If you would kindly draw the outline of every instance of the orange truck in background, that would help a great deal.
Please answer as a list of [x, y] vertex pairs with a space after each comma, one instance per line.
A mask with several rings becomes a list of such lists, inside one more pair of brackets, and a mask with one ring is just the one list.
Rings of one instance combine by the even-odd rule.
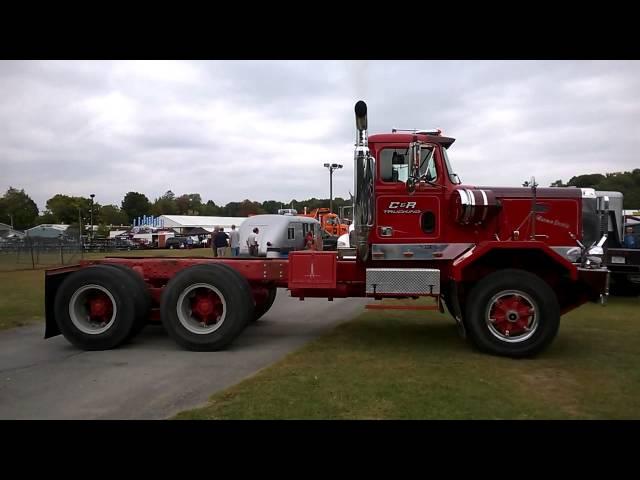
[[336, 236], [340, 236], [348, 232], [348, 225], [341, 223], [340, 218], [335, 213], [331, 213], [329, 208], [316, 208], [307, 213], [305, 206], [305, 212], [299, 215], [313, 218], [319, 221], [323, 229], [324, 230], [331, 235]]

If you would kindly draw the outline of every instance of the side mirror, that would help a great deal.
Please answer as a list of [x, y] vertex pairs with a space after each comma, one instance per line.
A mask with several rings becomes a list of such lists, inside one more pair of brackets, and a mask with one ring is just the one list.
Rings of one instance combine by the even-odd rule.
[[410, 160], [409, 177], [412, 177], [417, 180], [420, 176], [420, 168], [421, 150], [421, 146], [418, 142], [416, 137], [414, 135], [414, 140], [411, 144], [411, 156]]
[[421, 147], [420, 143], [417, 140], [417, 136], [414, 136], [413, 141], [410, 146], [411, 148], [411, 155], [409, 163], [409, 174], [406, 183], [407, 191], [410, 195], [415, 192], [420, 175], [420, 169]]

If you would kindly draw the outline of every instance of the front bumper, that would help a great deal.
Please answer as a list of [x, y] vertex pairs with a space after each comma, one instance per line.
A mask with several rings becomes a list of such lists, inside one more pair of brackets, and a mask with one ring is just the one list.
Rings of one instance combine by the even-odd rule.
[[609, 293], [610, 271], [606, 268], [602, 267], [598, 268], [591, 268], [577, 267], [579, 282], [584, 286], [588, 300], [605, 304]]

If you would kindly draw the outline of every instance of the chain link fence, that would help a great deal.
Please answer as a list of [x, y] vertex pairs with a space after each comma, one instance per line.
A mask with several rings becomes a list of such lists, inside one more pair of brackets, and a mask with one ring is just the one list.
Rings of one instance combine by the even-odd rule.
[[43, 268], [66, 265], [78, 262], [83, 256], [83, 248], [78, 239], [73, 240], [63, 238], [59, 239], [37, 238], [26, 237], [18, 240], [0, 242], [0, 271], [8, 271]]
[[0, 271], [11, 271], [31, 269], [37, 269], [74, 264], [85, 258], [86, 254], [97, 252], [117, 252], [134, 248], [130, 243], [114, 239], [96, 239], [90, 243], [81, 243], [79, 239], [70, 237], [49, 238], [24, 237], [26, 238], [0, 241]]

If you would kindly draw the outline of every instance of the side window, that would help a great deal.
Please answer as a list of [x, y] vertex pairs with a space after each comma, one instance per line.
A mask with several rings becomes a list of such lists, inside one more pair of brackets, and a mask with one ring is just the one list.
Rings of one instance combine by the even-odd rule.
[[382, 180], [386, 182], [407, 182], [409, 170], [408, 159], [408, 150], [404, 149], [390, 149], [383, 149], [380, 154], [380, 175]]
[[295, 239], [295, 230], [293, 226], [289, 226], [291, 227], [288, 227], [288, 240], [292, 240]]
[[[410, 150], [407, 148], [386, 148], [381, 151], [379, 158], [381, 180], [385, 182], [406, 182], [409, 176]], [[421, 152], [420, 173], [421, 176], [426, 174], [429, 181], [435, 181], [437, 174], [435, 165], [434, 150], [432, 147], [424, 147]]]

